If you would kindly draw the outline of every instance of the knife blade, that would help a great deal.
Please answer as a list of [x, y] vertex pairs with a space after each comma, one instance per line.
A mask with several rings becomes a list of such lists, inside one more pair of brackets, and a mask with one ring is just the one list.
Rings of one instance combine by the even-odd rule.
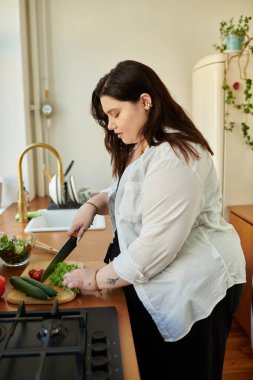
[[68, 240], [67, 240], [61, 248], [53, 259], [49, 264], [42, 275], [41, 280], [42, 281], [46, 280], [54, 270], [58, 263], [64, 261], [64, 260], [73, 250], [76, 247], [77, 243], [77, 236], [72, 235]]

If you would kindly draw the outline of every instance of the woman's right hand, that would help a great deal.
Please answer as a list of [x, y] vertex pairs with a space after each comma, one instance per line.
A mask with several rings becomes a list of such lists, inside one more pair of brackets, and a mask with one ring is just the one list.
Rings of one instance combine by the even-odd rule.
[[97, 195], [91, 198], [85, 203], [80, 207], [72, 222], [71, 226], [68, 232], [68, 235], [71, 236], [74, 234], [78, 237], [78, 240], [80, 240], [84, 234], [89, 228], [92, 223], [97, 212], [100, 214], [104, 215], [108, 214], [108, 195], [104, 192]]
[[77, 233], [77, 237], [79, 241], [90, 226], [92, 223], [95, 216], [96, 212], [95, 208], [90, 204], [86, 203], [80, 207], [72, 222], [72, 224], [68, 232], [68, 235], [71, 236]]

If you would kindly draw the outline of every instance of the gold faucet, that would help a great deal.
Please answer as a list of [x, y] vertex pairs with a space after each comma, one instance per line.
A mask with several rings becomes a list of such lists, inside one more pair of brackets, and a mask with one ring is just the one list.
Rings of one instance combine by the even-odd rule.
[[62, 161], [60, 156], [56, 149], [51, 146], [51, 145], [44, 143], [33, 143], [25, 148], [23, 152], [20, 155], [18, 161], [18, 181], [19, 191], [18, 206], [19, 218], [19, 222], [26, 222], [28, 221], [27, 214], [27, 205], [26, 198], [24, 193], [23, 184], [22, 164], [22, 160], [25, 154], [31, 149], [39, 147], [47, 149], [53, 153], [56, 157], [57, 158], [58, 170], [58, 175], [61, 188], [63, 185], [64, 180], [63, 171]]

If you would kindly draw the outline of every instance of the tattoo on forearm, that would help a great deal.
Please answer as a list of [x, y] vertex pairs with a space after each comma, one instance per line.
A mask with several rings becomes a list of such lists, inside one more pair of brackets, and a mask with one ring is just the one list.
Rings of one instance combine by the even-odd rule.
[[108, 278], [107, 280], [107, 284], [114, 285], [115, 285], [116, 281], [120, 278], [118, 276], [117, 278], [113, 279], [115, 278]]

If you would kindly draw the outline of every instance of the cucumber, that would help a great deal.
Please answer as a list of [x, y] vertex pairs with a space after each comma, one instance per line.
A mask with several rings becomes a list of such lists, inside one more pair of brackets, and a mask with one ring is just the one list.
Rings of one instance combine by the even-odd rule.
[[[42, 213], [38, 211], [28, 211], [27, 214], [28, 220], [33, 219], [31, 218], [37, 217], [42, 215]], [[19, 221], [19, 214], [16, 214], [15, 216], [15, 220], [18, 221]]]
[[48, 295], [41, 289], [35, 286], [30, 284], [24, 280], [20, 277], [16, 276], [12, 276], [10, 279], [10, 282], [15, 289], [19, 290], [24, 293], [28, 296], [38, 299], [43, 300], [49, 299]]
[[20, 278], [24, 280], [28, 283], [32, 285], [36, 286], [41, 289], [51, 298], [55, 297], [57, 295], [57, 291], [51, 287], [48, 286], [40, 282], [29, 277], [23, 276]]

